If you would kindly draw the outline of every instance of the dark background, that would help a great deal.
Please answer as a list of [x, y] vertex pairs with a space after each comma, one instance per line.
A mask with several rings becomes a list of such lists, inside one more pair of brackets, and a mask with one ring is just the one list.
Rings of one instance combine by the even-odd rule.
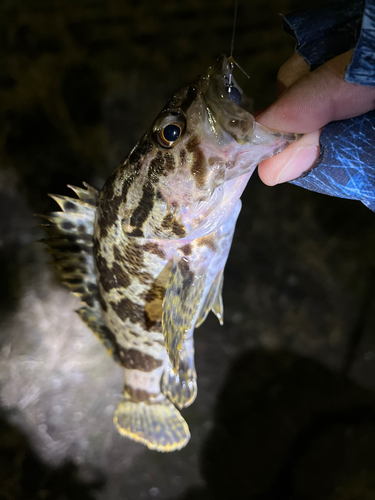
[[[99, 189], [118, 161], [128, 153], [176, 88], [192, 80], [223, 52], [229, 52], [233, 11], [233, 1], [206, 2], [90, 0], [1, 0], [0, 5], [0, 336], [0, 499], [146, 499], [187, 500], [213, 499], [292, 500], [365, 500], [375, 499], [375, 309], [374, 305], [375, 215], [357, 202], [329, 198], [289, 185], [267, 188], [254, 175], [247, 188], [224, 280], [225, 325], [221, 328], [212, 314], [195, 333], [199, 394], [194, 404], [183, 412], [192, 432], [191, 441], [183, 451], [161, 455], [117, 435], [111, 420], [122, 386], [122, 373], [74, 312], [79, 303], [53, 281], [34, 214], [56, 209], [46, 193], [68, 194], [66, 183], [79, 185], [85, 180]], [[234, 56], [251, 76], [249, 82], [239, 75], [238, 80], [260, 108], [272, 101], [278, 67], [293, 53], [293, 41], [282, 31], [280, 14], [298, 10], [298, 1], [240, 1]]]

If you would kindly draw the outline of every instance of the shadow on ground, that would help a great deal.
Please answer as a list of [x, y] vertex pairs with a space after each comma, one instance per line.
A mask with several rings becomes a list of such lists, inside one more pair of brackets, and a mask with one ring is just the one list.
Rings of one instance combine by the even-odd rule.
[[192, 488], [180, 500], [221, 499], [280, 500], [369, 499], [375, 498], [375, 405], [373, 394], [339, 376], [317, 362], [283, 351], [273, 352], [262, 350], [245, 352], [233, 363], [218, 399], [213, 427], [205, 443], [200, 457], [202, 474], [207, 484], [207, 489]]

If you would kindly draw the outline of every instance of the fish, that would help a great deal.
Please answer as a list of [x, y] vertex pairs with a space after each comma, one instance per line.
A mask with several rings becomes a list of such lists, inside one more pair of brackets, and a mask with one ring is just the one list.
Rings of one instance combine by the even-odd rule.
[[97, 336], [124, 372], [124, 389], [114, 414], [114, 424], [120, 434], [160, 452], [170, 452], [183, 448], [191, 438], [189, 428], [180, 411], [192, 404], [197, 395], [197, 375], [194, 362], [194, 329], [202, 324], [211, 310], [222, 325], [224, 317], [222, 295], [224, 270], [241, 206], [240, 197], [258, 163], [282, 151], [300, 136], [268, 129], [257, 123], [252, 114], [252, 102], [245, 95], [233, 76], [233, 60], [223, 55], [199, 77], [175, 93], [134, 148], [109, 177], [100, 192], [84, 182], [82, 187], [69, 186], [77, 197], [50, 195], [58, 204], [61, 210], [42, 216], [49, 222], [40, 226], [49, 234], [44, 241], [48, 246], [57, 280], [79, 298], [82, 304], [77, 313]]

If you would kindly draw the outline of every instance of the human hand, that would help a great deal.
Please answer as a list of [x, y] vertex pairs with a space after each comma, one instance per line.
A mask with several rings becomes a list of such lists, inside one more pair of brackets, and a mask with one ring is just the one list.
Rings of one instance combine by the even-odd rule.
[[313, 167], [319, 156], [319, 139], [321, 128], [329, 122], [351, 118], [375, 109], [375, 87], [366, 86], [350, 83], [344, 80], [345, 70], [351, 59], [353, 51], [351, 50], [332, 59], [315, 70], [310, 72], [308, 64], [296, 53], [280, 68], [277, 79], [277, 100], [257, 117], [256, 121], [269, 128], [285, 132], [304, 133], [303, 137], [290, 145], [281, 153], [260, 163], [258, 169], [260, 179], [266, 184], [271, 186], [297, 178], [304, 172]]

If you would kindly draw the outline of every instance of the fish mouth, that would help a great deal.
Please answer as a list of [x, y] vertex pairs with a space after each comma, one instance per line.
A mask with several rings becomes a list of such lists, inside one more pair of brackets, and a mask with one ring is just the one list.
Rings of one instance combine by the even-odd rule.
[[212, 69], [212, 74], [217, 74], [222, 76], [224, 81], [229, 81], [230, 76], [233, 70], [233, 62], [230, 62], [228, 58], [225, 54], [221, 54], [218, 58], [215, 64]]
[[253, 129], [252, 100], [248, 99], [236, 81], [233, 75], [233, 70], [235, 64], [233, 58], [222, 55], [217, 60], [215, 64], [209, 68], [201, 80], [203, 84], [201, 88], [201, 92], [208, 114], [214, 117], [216, 125], [216, 134], [220, 139], [221, 143], [227, 143], [234, 139], [238, 142], [243, 140]]

